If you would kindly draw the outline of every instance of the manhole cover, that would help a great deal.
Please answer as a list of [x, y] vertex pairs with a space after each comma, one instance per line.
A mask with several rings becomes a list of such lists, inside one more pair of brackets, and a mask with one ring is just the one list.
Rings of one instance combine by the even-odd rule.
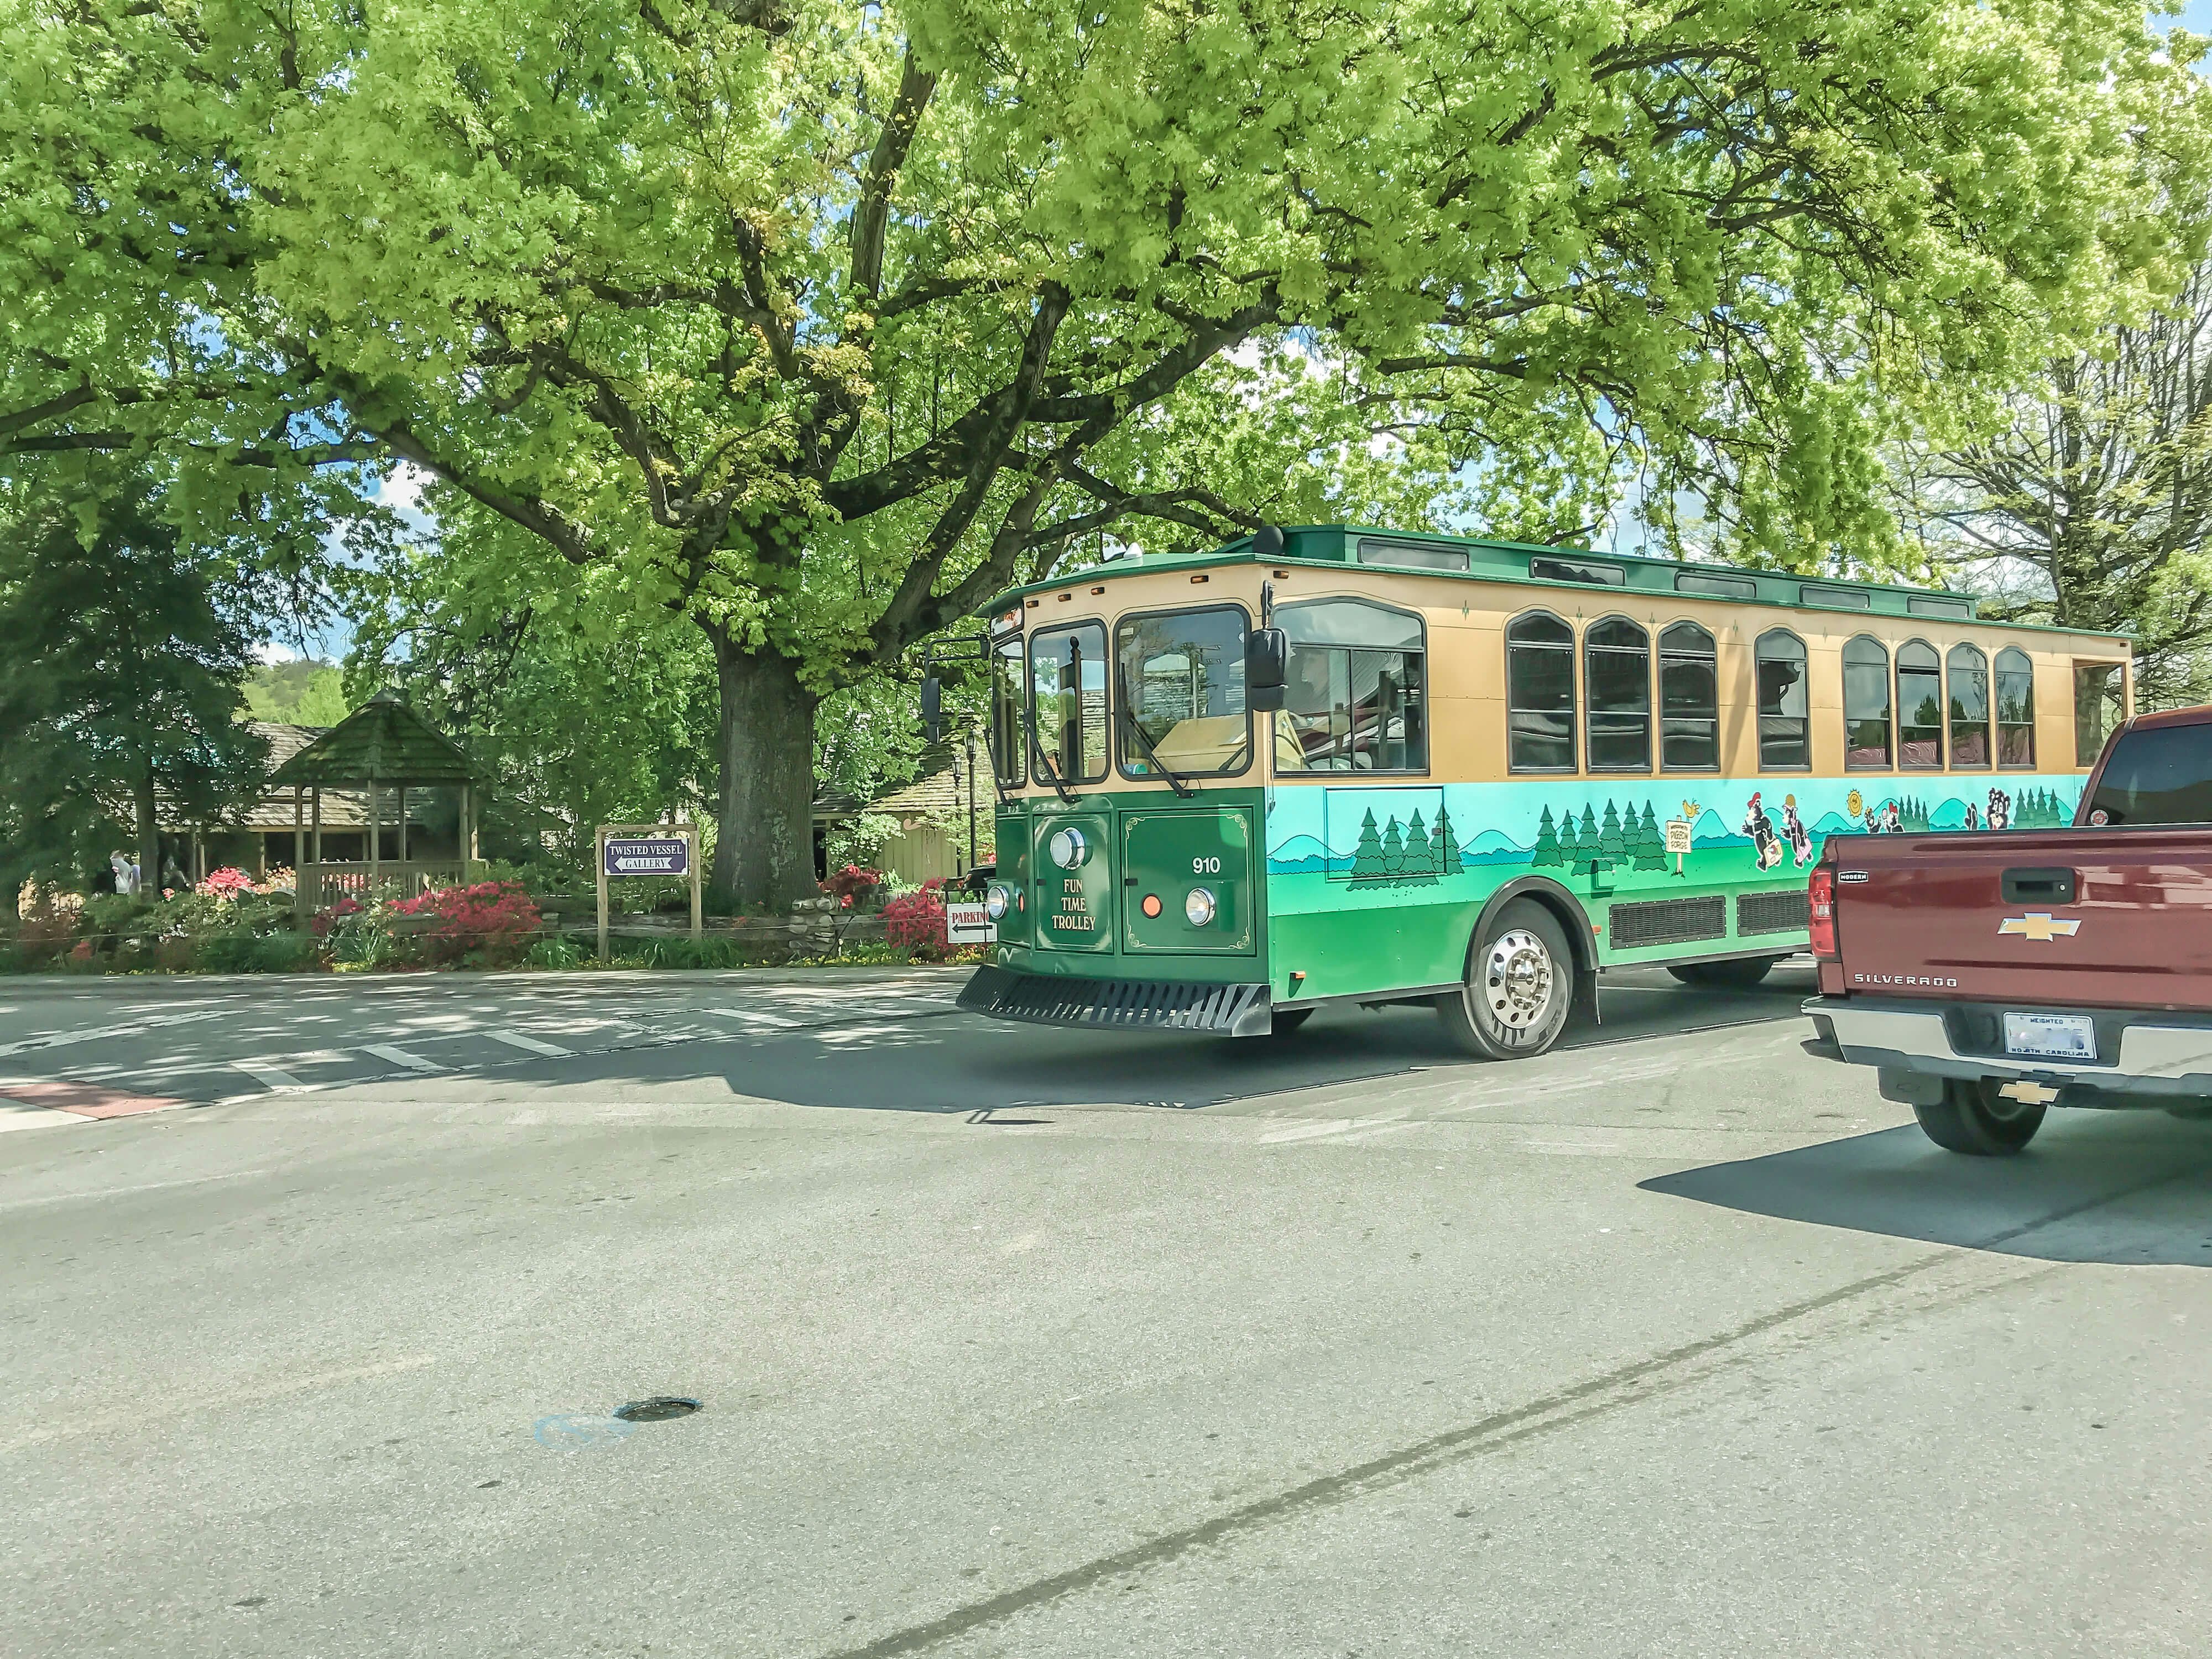
[[679, 1418], [693, 1413], [701, 1408], [701, 1401], [696, 1399], [677, 1396], [655, 1396], [621, 1406], [612, 1414], [616, 1419], [632, 1423], [653, 1422]]

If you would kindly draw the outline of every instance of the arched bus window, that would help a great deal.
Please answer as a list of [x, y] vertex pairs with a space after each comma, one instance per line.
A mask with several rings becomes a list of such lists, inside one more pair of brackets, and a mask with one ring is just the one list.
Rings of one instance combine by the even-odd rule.
[[1998, 764], [2002, 767], [2032, 769], [2035, 763], [2033, 672], [2031, 659], [2020, 648], [2008, 647], [1998, 653], [1995, 660], [1995, 696]]
[[1940, 769], [1943, 766], [1942, 698], [1941, 661], [1933, 646], [1916, 640], [1900, 646], [1897, 652], [1899, 765], [1905, 769]]
[[1648, 771], [1650, 767], [1650, 644], [1647, 631], [1632, 621], [1616, 616], [1589, 625], [1584, 632], [1584, 684], [1588, 708], [1585, 748], [1589, 769], [1593, 771]]
[[1989, 690], [1986, 660], [1982, 653], [1972, 645], [1962, 643], [1951, 647], [1946, 663], [1949, 696], [1948, 716], [1951, 765], [1955, 769], [1984, 769], [1990, 766]]
[[1334, 599], [1279, 605], [1273, 617], [1290, 645], [1286, 694], [1274, 750], [1278, 770], [1424, 771], [1428, 765], [1425, 742], [1425, 656], [1423, 625], [1418, 616], [1361, 599]]
[[1774, 629], [1759, 636], [1755, 647], [1760, 769], [1806, 769], [1810, 767], [1806, 649], [1800, 638], [1787, 630]]
[[1717, 657], [1713, 635], [1695, 623], [1683, 622], [1668, 626], [1660, 635], [1661, 763], [1665, 769], [1717, 770], [1719, 765]]
[[1887, 650], [1877, 640], [1862, 635], [1847, 642], [1843, 653], [1844, 704], [1847, 770], [1888, 769], [1891, 765], [1889, 664]]
[[1572, 629], [1552, 613], [1538, 611], [1515, 617], [1506, 629], [1509, 769], [1516, 772], [1575, 770], [1575, 703]]

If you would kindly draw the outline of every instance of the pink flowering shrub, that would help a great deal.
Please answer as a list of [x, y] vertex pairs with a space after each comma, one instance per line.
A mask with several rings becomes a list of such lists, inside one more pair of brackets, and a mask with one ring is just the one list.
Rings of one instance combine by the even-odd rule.
[[201, 896], [226, 900], [234, 899], [242, 893], [256, 890], [253, 879], [239, 868], [227, 866], [212, 871], [197, 885], [195, 891]]
[[520, 883], [496, 881], [434, 890], [387, 906], [387, 913], [393, 917], [425, 917], [435, 919], [414, 937], [421, 960], [431, 966], [455, 965], [465, 960], [477, 966], [503, 966], [518, 963], [539, 931], [542, 913]]
[[916, 891], [898, 896], [884, 905], [887, 943], [912, 951], [915, 956], [927, 959], [941, 959], [950, 949], [942, 878], [933, 878]]

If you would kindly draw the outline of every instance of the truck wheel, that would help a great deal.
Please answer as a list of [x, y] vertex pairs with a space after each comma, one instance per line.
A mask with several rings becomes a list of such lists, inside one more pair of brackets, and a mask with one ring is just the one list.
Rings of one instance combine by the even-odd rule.
[[1755, 957], [1670, 966], [1667, 971], [1680, 983], [1708, 988], [1750, 988], [1762, 982], [1780, 957]]
[[1312, 1007], [1286, 1009], [1276, 1008], [1272, 1011], [1271, 1036], [1282, 1036], [1297, 1030], [1311, 1018], [1315, 1011]]
[[1998, 1094], [1996, 1079], [1946, 1079], [1943, 1100], [1936, 1105], [1913, 1107], [1916, 1117], [1927, 1136], [1944, 1150], [1974, 1156], [2003, 1156], [2019, 1152], [2033, 1139], [2045, 1118], [2046, 1106], [2014, 1102]]
[[1553, 1046], [1569, 1018], [1574, 991], [1574, 963], [1565, 935], [1549, 911], [1530, 900], [1509, 902], [1477, 939], [1470, 954], [1467, 982], [1460, 991], [1438, 997], [1436, 1005], [1446, 1030], [1458, 1046], [1480, 1058], [1498, 1059], [1540, 1054]]

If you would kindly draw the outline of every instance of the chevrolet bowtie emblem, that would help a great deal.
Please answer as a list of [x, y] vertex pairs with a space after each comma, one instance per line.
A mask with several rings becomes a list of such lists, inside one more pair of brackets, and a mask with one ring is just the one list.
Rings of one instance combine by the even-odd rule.
[[1999, 930], [2001, 935], [2021, 936], [2037, 942], [2048, 942], [2057, 937], [2070, 937], [2076, 933], [2081, 924], [2080, 919], [2058, 919], [2047, 913], [2032, 913], [2023, 916], [2004, 918]]

